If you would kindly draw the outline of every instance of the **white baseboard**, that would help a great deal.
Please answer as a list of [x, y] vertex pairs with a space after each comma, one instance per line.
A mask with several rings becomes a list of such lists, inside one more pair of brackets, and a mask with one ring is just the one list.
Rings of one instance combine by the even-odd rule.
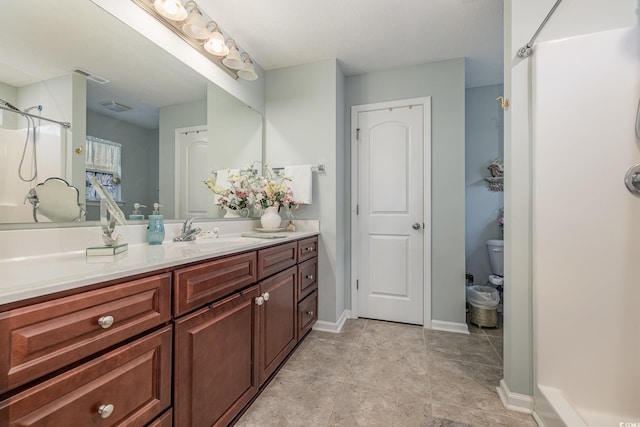
[[342, 329], [346, 320], [350, 318], [351, 314], [350, 310], [344, 310], [336, 322], [331, 322], [319, 320], [315, 323], [312, 329], [318, 331], [328, 332], [335, 333], [339, 333]]
[[468, 326], [466, 323], [448, 322], [449, 321], [431, 320], [431, 329], [435, 330], [451, 332], [466, 334], [469, 334]]
[[530, 414], [533, 414], [534, 405], [534, 401], [533, 397], [528, 395], [512, 392], [510, 390], [504, 379], [501, 379], [499, 388], [497, 386], [497, 391], [505, 408], [509, 410]]

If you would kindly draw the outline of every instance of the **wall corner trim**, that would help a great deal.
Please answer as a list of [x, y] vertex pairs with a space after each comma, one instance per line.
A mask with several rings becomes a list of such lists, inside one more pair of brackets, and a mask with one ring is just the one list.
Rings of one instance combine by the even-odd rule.
[[340, 333], [347, 319], [351, 318], [351, 314], [350, 310], [344, 310], [336, 322], [333, 322], [318, 320], [311, 329], [318, 331], [334, 333]]
[[528, 395], [512, 392], [503, 378], [501, 379], [499, 387], [496, 388], [504, 407], [509, 410], [523, 413], [532, 414], [534, 406], [534, 401], [533, 397]]
[[447, 321], [433, 320], [431, 322], [431, 329], [441, 331], [451, 332], [465, 334], [469, 334], [468, 325], [465, 323], [451, 322]]

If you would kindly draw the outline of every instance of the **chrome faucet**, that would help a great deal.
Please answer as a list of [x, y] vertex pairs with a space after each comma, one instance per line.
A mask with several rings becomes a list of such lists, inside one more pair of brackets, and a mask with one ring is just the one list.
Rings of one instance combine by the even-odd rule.
[[178, 242], [191, 241], [195, 240], [197, 235], [201, 232], [201, 229], [197, 227], [192, 229], [192, 224], [195, 218], [194, 218], [190, 218], [185, 221], [183, 225], [181, 235], [177, 236], [173, 240], [174, 242]]

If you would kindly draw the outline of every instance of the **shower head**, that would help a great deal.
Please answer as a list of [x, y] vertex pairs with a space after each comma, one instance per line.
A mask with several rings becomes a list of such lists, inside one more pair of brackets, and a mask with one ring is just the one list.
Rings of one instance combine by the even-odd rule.
[[0, 99], [0, 105], [5, 106], [8, 108], [9, 108], [16, 111], [21, 112], [21, 110], [20, 110], [16, 107], [7, 101]]

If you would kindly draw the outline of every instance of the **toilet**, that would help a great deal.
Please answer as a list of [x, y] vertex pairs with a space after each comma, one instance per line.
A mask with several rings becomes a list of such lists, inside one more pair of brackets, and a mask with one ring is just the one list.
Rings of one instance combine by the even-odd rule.
[[500, 280], [504, 275], [504, 240], [489, 240], [486, 242], [488, 251], [489, 259], [492, 273], [488, 279], [493, 283], [491, 276], [499, 276]]
[[492, 272], [488, 278], [489, 284], [495, 287], [500, 292], [500, 303], [498, 307], [498, 312], [503, 313], [503, 303], [504, 273], [504, 240], [487, 240], [487, 246], [490, 264]]

